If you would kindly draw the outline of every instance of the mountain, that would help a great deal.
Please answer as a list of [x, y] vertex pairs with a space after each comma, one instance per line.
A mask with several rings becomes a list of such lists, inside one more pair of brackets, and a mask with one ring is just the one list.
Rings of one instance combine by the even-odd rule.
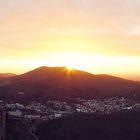
[[121, 78], [108, 75], [96, 75], [82, 71], [78, 70], [70, 70], [65, 67], [46, 67], [44, 66], [28, 72], [21, 75], [19, 75], [5, 79], [0, 82], [0, 96], [1, 98], [5, 98], [23, 101], [33, 101], [31, 100], [45, 101], [51, 99], [63, 100], [67, 100], [72, 101], [78, 98], [84, 98], [88, 99], [95, 98], [105, 98], [117, 96], [123, 96], [139, 98], [140, 96], [140, 82], [137, 82], [124, 79]]
[[16, 74], [10, 73], [0, 73], [0, 78], [6, 78], [16, 76]]

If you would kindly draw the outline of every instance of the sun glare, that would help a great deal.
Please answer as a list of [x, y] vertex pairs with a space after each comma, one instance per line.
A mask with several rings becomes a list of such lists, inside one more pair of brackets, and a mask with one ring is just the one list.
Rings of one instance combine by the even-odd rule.
[[50, 66], [64, 66], [68, 68], [70, 70], [75, 69], [84, 70], [88, 65], [89, 60], [90, 62], [89, 56], [83, 54], [77, 53], [67, 53], [65, 52], [63, 53], [54, 54], [47, 60], [47, 64]]
[[[14, 68], [11, 70], [18, 74], [20, 74], [29, 70], [42, 66], [59, 67], [64, 66], [69, 73], [73, 72], [76, 69], [90, 72], [96, 74], [103, 73], [115, 75], [117, 71], [118, 76], [127, 75], [134, 74], [132, 75], [139, 73], [140, 69], [140, 67], [136, 64], [140, 63], [140, 59], [139, 59], [136, 57], [129, 57], [115, 56], [95, 55], [96, 54], [93, 55], [84, 53], [80, 53], [76, 52], [75, 53], [69, 52], [59, 52], [51, 54], [49, 56], [40, 58], [41, 59], [0, 59], [1, 66], [2, 65], [8, 64], [1, 70], [8, 72], [9, 68], [10, 67]], [[135, 73], [133, 72], [132, 74], [132, 71], [135, 71]], [[137, 67], [137, 70], [134, 68]], [[19, 66], [17, 69], [17, 65]], [[124, 68], [125, 65], [125, 70]]]
[[66, 68], [69, 72], [73, 71], [73, 68], [68, 66], [66, 66]]

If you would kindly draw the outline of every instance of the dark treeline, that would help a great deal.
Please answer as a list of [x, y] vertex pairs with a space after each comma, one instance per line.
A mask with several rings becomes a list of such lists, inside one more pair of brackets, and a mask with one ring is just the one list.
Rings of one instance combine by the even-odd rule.
[[45, 122], [37, 126], [36, 134], [39, 138], [41, 140], [140, 140], [140, 113], [136, 112], [127, 113], [129, 112], [125, 113], [116, 113], [108, 115], [104, 115], [78, 114], [74, 115], [64, 118], [54, 120]]

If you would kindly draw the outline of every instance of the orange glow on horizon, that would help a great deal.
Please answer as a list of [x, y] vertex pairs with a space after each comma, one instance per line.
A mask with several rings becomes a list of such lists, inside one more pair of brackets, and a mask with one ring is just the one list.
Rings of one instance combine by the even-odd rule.
[[[132, 75], [136, 77], [137, 74], [139, 74], [140, 68], [138, 65], [139, 62], [140, 64], [140, 59], [139, 59], [136, 57], [111, 56], [100, 55], [96, 55], [80, 53], [60, 52], [62, 53], [55, 53], [50, 55], [46, 58], [38, 59], [6, 59], [0, 60], [1, 65], [5, 65], [5, 66], [2, 71], [9, 72], [9, 68], [11, 68], [10, 72], [16, 73], [20, 74], [38, 67], [43, 66], [65, 66], [69, 72], [74, 70], [75, 69], [86, 71], [95, 74], [101, 74], [101, 73], [114, 75], [124, 77], [129, 78], [130, 75], [132, 79]], [[135, 69], [137, 66], [137, 70]]]

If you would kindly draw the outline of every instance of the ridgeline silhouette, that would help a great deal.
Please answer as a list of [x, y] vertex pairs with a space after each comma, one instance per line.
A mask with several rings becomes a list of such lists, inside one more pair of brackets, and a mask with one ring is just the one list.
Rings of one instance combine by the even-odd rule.
[[23, 102], [29, 102], [34, 100], [41, 101], [45, 101], [50, 99], [65, 100], [73, 101], [78, 98], [90, 99], [95, 98], [101, 98], [120, 97], [120, 96], [140, 98], [140, 82], [133, 81], [124, 79], [121, 78], [108, 75], [96, 75], [86, 72], [78, 70], [72, 69], [74, 70], [70, 70], [65, 67], [47, 67], [43, 66], [45, 67], [40, 67], [36, 69], [23, 74], [7, 78], [4, 79], [0, 81], [0, 98], [3, 99], [8, 99], [17, 100]]

